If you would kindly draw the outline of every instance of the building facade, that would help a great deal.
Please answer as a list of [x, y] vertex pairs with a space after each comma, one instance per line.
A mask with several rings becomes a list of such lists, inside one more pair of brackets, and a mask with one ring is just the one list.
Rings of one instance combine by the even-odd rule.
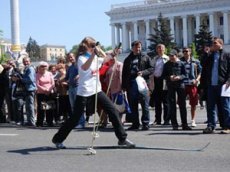
[[174, 41], [176, 42], [179, 47], [188, 46], [194, 41], [194, 34], [198, 33], [200, 26], [203, 22], [207, 24], [213, 36], [221, 37], [226, 45], [230, 45], [230, 0], [145, 0], [141, 1], [112, 5], [110, 11], [106, 12], [106, 13], [110, 18], [112, 46], [113, 48], [120, 42], [122, 42], [123, 51], [128, 51], [130, 48], [131, 41], [138, 40], [142, 41], [143, 47], [146, 51], [150, 43], [147, 39], [149, 38], [149, 34], [154, 34], [154, 28], [157, 27], [157, 19], [160, 13], [161, 13], [163, 17], [168, 19], [168, 25], [171, 29], [171, 33], [174, 37]]
[[65, 56], [65, 52], [66, 50], [65, 46], [59, 45], [52, 45], [47, 44], [40, 46], [40, 54], [42, 59], [46, 61], [56, 61], [58, 58], [63, 57]]

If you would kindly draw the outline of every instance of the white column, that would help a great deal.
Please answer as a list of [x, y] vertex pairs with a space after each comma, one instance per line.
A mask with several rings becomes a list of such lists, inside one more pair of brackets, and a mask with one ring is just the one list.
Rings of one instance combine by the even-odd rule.
[[121, 41], [120, 40], [120, 26], [117, 26], [116, 28], [117, 36], [116, 34], [117, 38], [116, 41], [117, 39], [117, 43], [118, 45]]
[[134, 32], [134, 40], [138, 40], [138, 25], [137, 21], [135, 21], [133, 22]]
[[200, 29], [200, 14], [196, 14], [195, 16], [196, 22], [196, 33], [197, 35]]
[[114, 44], [116, 44], [115, 41], [115, 24], [111, 24], [111, 34], [112, 46], [113, 50], [114, 49], [116, 45]]
[[209, 31], [212, 32], [212, 35], [215, 35], [214, 30], [214, 14], [213, 13], [209, 13]]
[[183, 30], [183, 46], [186, 47], [188, 46], [188, 42], [187, 31], [188, 31], [187, 26], [187, 16], [183, 16], [182, 18]]
[[150, 45], [150, 41], [148, 40], [150, 32], [150, 20], [148, 19], [149, 20], [145, 20], [146, 30], [146, 39], [145, 37], [146, 43], [146, 51]]
[[20, 48], [20, 29], [19, 25], [20, 27], [19, 14], [19, 0], [11, 0], [10, 4], [11, 6], [11, 31], [12, 47], [12, 51], [17, 52], [21, 51]]
[[229, 43], [229, 16], [228, 11], [225, 11], [223, 14], [223, 20], [224, 28], [223, 26], [224, 32], [224, 43], [227, 44]]
[[180, 34], [179, 20], [179, 18], [176, 18], [174, 22], [175, 22], [175, 42], [179, 45], [181, 45]]
[[174, 17], [170, 17], [170, 27], [171, 31], [170, 31], [173, 37], [173, 40], [171, 41], [175, 42], [175, 32], [174, 21]]
[[193, 21], [192, 17], [188, 17], [187, 22], [188, 23], [187, 28], [188, 42], [188, 44], [191, 44], [193, 39], [194, 31], [193, 33], [193, 28], [194, 26], [192, 21]]
[[122, 23], [122, 46], [125, 53], [128, 49], [128, 45], [127, 34], [127, 30], [126, 23]]

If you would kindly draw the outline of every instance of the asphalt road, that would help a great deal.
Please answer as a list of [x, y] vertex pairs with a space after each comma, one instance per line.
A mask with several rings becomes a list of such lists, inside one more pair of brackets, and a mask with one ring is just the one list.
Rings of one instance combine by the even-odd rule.
[[[227, 172], [230, 168], [230, 135], [225, 135], [219, 134], [220, 130], [217, 130], [217, 133], [209, 135], [202, 134], [202, 129], [207, 126], [203, 123], [206, 119], [206, 111], [197, 109], [197, 120], [198, 126], [191, 131], [182, 131], [181, 129], [174, 132], [170, 126], [158, 126], [152, 125], [150, 130], [146, 131], [127, 131], [129, 139], [136, 143], [137, 147], [134, 149], [119, 149], [117, 146], [117, 140], [114, 134], [111, 126], [99, 132], [100, 137], [95, 140], [94, 147], [96, 151], [96, 155], [91, 155], [87, 148], [91, 145], [92, 137], [92, 125], [90, 125], [84, 130], [74, 129], [64, 143], [68, 148], [64, 150], [57, 150], [51, 142], [52, 137], [58, 128], [33, 128], [19, 127], [9, 124], [0, 124], [0, 172], [35, 172], [39, 171], [52, 172], [109, 172], [141, 172], [153, 172], [157, 171], [162, 172], [171, 171], [176, 172], [181, 171], [185, 172], [189, 171], [200, 172], [206, 171], [211, 172]], [[131, 124], [125, 124], [126, 129]], [[153, 111], [151, 111], [151, 117], [153, 118]], [[190, 114], [187, 118], [190, 119]], [[188, 108], [188, 114], [190, 113]]]

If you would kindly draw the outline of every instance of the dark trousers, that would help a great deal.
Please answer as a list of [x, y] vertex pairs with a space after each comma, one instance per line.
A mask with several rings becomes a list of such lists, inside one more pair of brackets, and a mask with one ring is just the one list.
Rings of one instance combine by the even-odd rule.
[[161, 123], [162, 115], [162, 104], [163, 106], [163, 116], [164, 122], [169, 122], [170, 118], [168, 113], [168, 109], [167, 94], [167, 90], [163, 90], [163, 79], [161, 78], [156, 78], [155, 76], [154, 81], [155, 85], [154, 90], [151, 96], [152, 96], [153, 100], [154, 100], [155, 110], [155, 122], [160, 123]]
[[39, 126], [43, 126], [44, 119], [46, 116], [46, 121], [48, 125], [48, 126], [52, 126], [53, 125], [54, 113], [54, 109], [47, 110], [43, 110], [42, 107], [42, 101], [46, 101], [53, 100], [51, 96], [43, 94], [37, 94], [37, 120], [36, 125]]
[[148, 91], [145, 91], [141, 93], [139, 93], [137, 83], [134, 79], [131, 83], [131, 87], [127, 92], [128, 99], [131, 110], [132, 120], [131, 118], [132, 124], [133, 126], [138, 127], [139, 127], [140, 124], [139, 119], [139, 114], [138, 103], [140, 102], [142, 109], [142, 114], [141, 121], [143, 126], [148, 126], [149, 124], [150, 119], [149, 110], [149, 95]]
[[168, 95], [169, 109], [169, 113], [171, 118], [172, 126], [174, 127], [178, 127], [177, 116], [177, 112], [176, 103], [177, 105], [176, 97], [176, 93], [177, 93], [179, 109], [180, 111], [180, 115], [183, 128], [184, 127], [188, 125], [187, 122], [187, 118], [186, 101], [186, 96], [185, 89], [180, 87], [168, 87]]
[[5, 93], [3, 90], [0, 90], [0, 123], [5, 123], [6, 121], [6, 117], [4, 113], [3, 112], [3, 107], [4, 103]]
[[214, 129], [216, 126], [217, 117], [218, 115], [219, 122], [221, 127], [224, 127], [223, 106], [222, 108], [221, 99], [221, 86], [210, 86], [208, 87], [207, 96], [207, 111], [208, 127], [210, 127]]
[[[67, 137], [73, 128], [77, 125], [79, 121], [81, 116], [84, 112], [85, 106], [86, 108], [87, 101], [91, 101], [95, 102], [95, 95], [89, 96], [90, 97], [86, 97], [78, 96], [78, 94], [74, 105], [74, 112], [72, 116], [71, 115], [64, 124], [54, 136], [53, 139], [54, 142], [62, 143]], [[111, 121], [114, 128], [116, 137], [120, 140], [122, 141], [126, 139], [127, 135], [122, 125], [121, 121], [119, 117], [119, 113], [116, 109], [114, 105], [110, 99], [106, 96], [104, 92], [99, 92], [97, 96], [98, 104], [102, 105], [101, 106], [108, 115], [109, 116], [109, 120]], [[91, 105], [94, 106], [94, 104]]]

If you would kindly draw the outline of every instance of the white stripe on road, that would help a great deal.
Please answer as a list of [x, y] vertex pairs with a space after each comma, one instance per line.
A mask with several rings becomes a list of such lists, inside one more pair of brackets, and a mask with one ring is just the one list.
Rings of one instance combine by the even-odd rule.
[[0, 136], [17, 136], [19, 134], [0, 134]]

